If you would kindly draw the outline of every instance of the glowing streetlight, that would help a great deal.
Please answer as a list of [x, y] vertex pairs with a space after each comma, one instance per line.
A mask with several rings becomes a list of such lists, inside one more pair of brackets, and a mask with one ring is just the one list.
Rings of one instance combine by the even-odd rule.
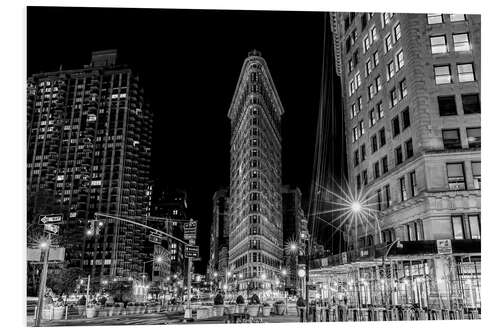
[[267, 277], [265, 273], [264, 272], [261, 276], [262, 281], [263, 280], [266, 280]]
[[231, 273], [232, 274], [229, 270], [227, 273], [227, 277], [231, 277]]
[[243, 278], [243, 274], [241, 273], [240, 272], [238, 276], [240, 280], [241, 279]]
[[218, 276], [218, 272], [214, 272], [213, 274], [214, 278], [217, 278]]
[[289, 248], [290, 246], [290, 252], [292, 253], [296, 253], [298, 249], [298, 247], [296, 243], [290, 243]]
[[284, 268], [281, 272], [282, 275], [285, 276], [287, 275], [287, 270], [285, 269]]
[[223, 288], [226, 292], [228, 288], [228, 286], [229, 285], [225, 284], [224, 283]]
[[358, 201], [356, 200], [351, 203], [351, 210], [355, 213], [359, 213], [361, 211], [362, 207], [361, 203]]
[[163, 257], [161, 256], [157, 256], [155, 259], [157, 263], [161, 263], [163, 261]]
[[47, 249], [49, 246], [49, 245], [48, 241], [44, 240], [43, 240], [39, 243], [39, 247], [43, 250]]
[[301, 278], [305, 277], [306, 273], [304, 269], [299, 269], [298, 272], [298, 276]]

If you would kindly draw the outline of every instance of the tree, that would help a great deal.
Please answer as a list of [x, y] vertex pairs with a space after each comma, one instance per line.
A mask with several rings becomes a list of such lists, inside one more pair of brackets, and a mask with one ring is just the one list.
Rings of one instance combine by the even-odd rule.
[[75, 267], [64, 269], [57, 273], [51, 273], [47, 278], [47, 287], [51, 288], [55, 294], [60, 295], [66, 294], [67, 295], [74, 291], [76, 287], [78, 281], [81, 277], [87, 275], [81, 268]]

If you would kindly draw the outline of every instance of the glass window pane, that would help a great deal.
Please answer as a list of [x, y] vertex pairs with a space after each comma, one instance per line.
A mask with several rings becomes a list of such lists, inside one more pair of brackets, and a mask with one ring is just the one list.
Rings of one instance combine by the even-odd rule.
[[469, 216], [470, 236], [471, 239], [480, 239], [480, 232], [479, 217], [475, 215], [471, 215], [473, 216]]
[[463, 171], [462, 164], [458, 163], [454, 163], [452, 164], [447, 164], [447, 169], [448, 177], [462, 177], [463, 175]]
[[428, 24], [434, 24], [441, 23], [443, 22], [442, 18], [442, 14], [427, 14]]
[[433, 54], [440, 53], [446, 53], [447, 51], [446, 37], [444, 35], [442, 36], [438, 36], [432, 37], [430, 38], [431, 44], [431, 51]]
[[454, 34], [453, 37], [455, 51], [469, 51], [470, 49], [470, 45], [468, 35], [469, 34], [465, 33], [463, 34]]
[[453, 233], [454, 239], [464, 239], [462, 221], [462, 217], [460, 216], [454, 216], [453, 218], [452, 216]]
[[481, 162], [474, 162], [470, 163], [472, 164], [472, 174], [475, 175], [479, 175], [480, 177], [481, 173]]
[[450, 14], [450, 21], [453, 22], [460, 21], [464, 21], [465, 19], [465, 15], [463, 14]]
[[458, 74], [459, 80], [459, 82], [468, 82], [473, 81], [475, 80], [474, 75], [473, 67], [471, 63], [467, 64], [463, 64], [457, 65]]

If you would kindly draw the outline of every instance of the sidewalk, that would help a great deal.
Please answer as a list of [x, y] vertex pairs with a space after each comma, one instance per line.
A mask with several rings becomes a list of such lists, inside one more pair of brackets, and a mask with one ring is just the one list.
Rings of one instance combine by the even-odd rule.
[[[299, 317], [294, 314], [288, 314], [283, 315], [272, 315], [268, 317], [258, 317], [262, 319], [262, 323], [284, 323], [299, 322]], [[205, 319], [199, 320], [195, 320], [186, 324], [222, 324], [226, 323], [227, 317], [223, 316], [221, 317], [213, 317]], [[230, 323], [233, 325], [237, 325], [238, 324]], [[253, 322], [256, 323], [261, 323], [259, 322]], [[182, 323], [182, 319], [180, 322]]]

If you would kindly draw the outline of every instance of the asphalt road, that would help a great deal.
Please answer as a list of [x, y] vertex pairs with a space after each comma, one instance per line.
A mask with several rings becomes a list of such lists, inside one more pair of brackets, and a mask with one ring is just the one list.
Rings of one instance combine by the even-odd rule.
[[[164, 313], [154, 313], [152, 314], [145, 314], [109, 317], [101, 317], [89, 319], [78, 319], [55, 321], [42, 321], [41, 326], [45, 327], [64, 326], [100, 326], [123, 325], [160, 325], [178, 323], [182, 321], [184, 314], [182, 313], [174, 313], [170, 314]], [[28, 326], [34, 325], [32, 320], [28, 322]]]

